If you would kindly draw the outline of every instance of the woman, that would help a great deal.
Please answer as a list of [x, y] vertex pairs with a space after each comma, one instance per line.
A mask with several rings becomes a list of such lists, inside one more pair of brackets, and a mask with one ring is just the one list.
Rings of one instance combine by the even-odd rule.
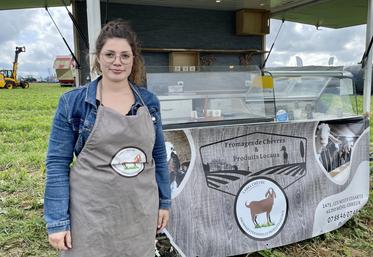
[[[103, 75], [87, 85], [68, 92], [61, 96], [52, 126], [46, 162], [47, 172], [45, 194], [44, 211], [50, 245], [61, 251], [61, 256], [78, 257], [92, 256], [99, 257], [129, 256], [134, 257], [154, 257], [155, 233], [165, 227], [169, 219], [170, 198], [169, 173], [167, 169], [166, 154], [161, 122], [159, 100], [144, 88], [135, 85], [143, 82], [144, 69], [135, 34], [124, 20], [116, 20], [104, 25], [96, 42], [96, 60], [93, 68]], [[73, 159], [73, 152], [78, 159], [70, 170], [70, 165]]]

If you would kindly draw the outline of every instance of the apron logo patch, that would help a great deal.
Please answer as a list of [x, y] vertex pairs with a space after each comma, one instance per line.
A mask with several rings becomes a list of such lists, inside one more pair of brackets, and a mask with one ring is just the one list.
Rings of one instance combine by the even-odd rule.
[[146, 161], [146, 157], [145, 153], [141, 150], [137, 148], [129, 147], [130, 148], [125, 148], [121, 150], [116, 154], [112, 160], [111, 165], [114, 170], [119, 174], [123, 176], [130, 177], [132, 177], [138, 175], [144, 168]]

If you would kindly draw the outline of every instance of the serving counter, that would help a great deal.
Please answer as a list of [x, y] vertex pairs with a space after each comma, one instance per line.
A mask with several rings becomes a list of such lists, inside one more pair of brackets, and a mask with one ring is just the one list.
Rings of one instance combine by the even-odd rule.
[[[357, 100], [351, 75], [343, 70], [313, 71], [295, 71], [265, 70], [266, 77], [255, 67], [230, 67], [226, 70], [212, 71], [198, 66], [195, 72], [157, 72], [153, 70], [147, 72], [147, 87], [159, 97], [167, 151], [167, 160], [171, 178], [172, 200], [171, 218], [166, 233], [174, 247], [183, 256], [231, 256], [284, 245], [316, 236], [340, 227], [367, 202], [369, 191], [369, 164], [368, 159], [369, 129], [367, 119], [358, 115]], [[267, 82], [273, 80], [273, 84]]]

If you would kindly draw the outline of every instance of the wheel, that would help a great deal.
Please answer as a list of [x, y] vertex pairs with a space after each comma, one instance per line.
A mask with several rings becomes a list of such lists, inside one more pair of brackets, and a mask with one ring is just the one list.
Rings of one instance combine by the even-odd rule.
[[23, 82], [21, 82], [21, 87], [25, 89], [29, 88], [29, 83], [25, 81]]
[[7, 89], [12, 89], [14, 86], [12, 82], [10, 81], [8, 81], [6, 82], [4, 87]]

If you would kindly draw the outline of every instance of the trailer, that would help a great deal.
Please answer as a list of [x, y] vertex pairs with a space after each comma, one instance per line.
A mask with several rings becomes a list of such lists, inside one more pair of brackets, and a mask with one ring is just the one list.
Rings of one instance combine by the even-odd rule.
[[[161, 118], [165, 137], [172, 195], [172, 209], [165, 233], [181, 257], [221, 257], [242, 255], [251, 252], [282, 246], [315, 237], [341, 227], [367, 204], [369, 196], [369, 123], [370, 78], [365, 78], [364, 103], [364, 115], [357, 107], [356, 91], [352, 74], [340, 68], [294, 70], [265, 68], [265, 36], [269, 31], [269, 17], [337, 29], [367, 22], [367, 42], [371, 37], [371, 19], [372, 1], [348, 1], [344, 0], [306, 1], [245, 1], [176, 1], [170, 2], [140, 1], [122, 0], [105, 6], [109, 11], [105, 20], [122, 17], [130, 21], [142, 42], [142, 51], [146, 66], [146, 87], [159, 98], [161, 116], [154, 115], [155, 122]], [[76, 9], [87, 10], [87, 18], [90, 52], [94, 52], [94, 41], [102, 23], [96, 17], [106, 17], [98, 2], [89, 1], [85, 4], [76, 1]], [[367, 55], [365, 70], [371, 75], [371, 58]], [[89, 65], [83, 61], [82, 72], [89, 72]], [[80, 50], [85, 48], [80, 41]]]
[[56, 56], [53, 67], [54, 68], [59, 82], [62, 87], [65, 86], [75, 86], [76, 71], [75, 67], [75, 63], [72, 57], [70, 56]]

